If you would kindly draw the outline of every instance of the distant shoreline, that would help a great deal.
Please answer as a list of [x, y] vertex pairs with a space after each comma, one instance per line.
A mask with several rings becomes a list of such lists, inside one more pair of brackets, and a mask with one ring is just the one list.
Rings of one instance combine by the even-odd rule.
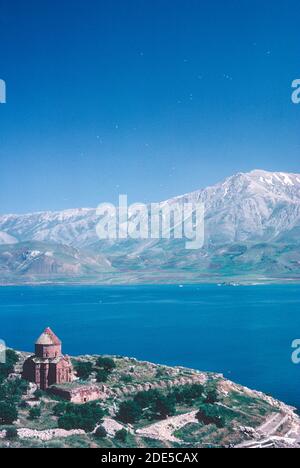
[[104, 282], [89, 282], [77, 281], [57, 282], [53, 281], [45, 282], [16, 282], [0, 283], [0, 287], [4, 288], [7, 287], [45, 287], [49, 286], [54, 287], [78, 287], [82, 286], [95, 287], [140, 287], [163, 286], [185, 287], [194, 286], [201, 286], [206, 285], [230, 288], [256, 286], [261, 286], [276, 285], [280, 286], [289, 285], [300, 285], [300, 278], [291, 278], [281, 279], [277, 278], [269, 279], [267, 278], [262, 280], [236, 280], [224, 281], [224, 279], [220, 279], [220, 281], [206, 281], [184, 282], [185, 281], [177, 282], [114, 282], [110, 281]]

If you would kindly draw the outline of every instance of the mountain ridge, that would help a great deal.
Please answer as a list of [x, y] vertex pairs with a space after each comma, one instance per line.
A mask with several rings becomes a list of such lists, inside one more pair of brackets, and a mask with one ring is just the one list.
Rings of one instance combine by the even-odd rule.
[[[156, 271], [160, 272], [159, 277], [165, 280], [167, 275], [180, 271], [188, 277], [201, 280], [201, 275], [217, 275], [221, 277], [232, 277], [250, 275], [300, 276], [300, 250], [299, 245], [300, 223], [300, 174], [254, 170], [247, 173], [238, 173], [215, 185], [167, 200], [161, 204], [169, 204], [171, 208], [175, 203], [200, 202], [205, 205], [205, 240], [204, 247], [197, 251], [185, 250], [185, 239], [143, 240], [99, 240], [95, 229], [99, 219], [95, 208], [82, 208], [51, 212], [43, 212], [21, 215], [0, 215], [0, 273], [6, 277], [18, 277], [21, 271], [35, 281], [42, 276], [56, 279], [58, 275], [65, 275], [68, 279], [92, 277], [94, 282], [103, 273], [125, 273], [130, 278]], [[25, 273], [21, 261], [24, 256], [32, 260]], [[53, 257], [46, 256], [49, 249], [48, 245], [52, 245]], [[40, 252], [39, 260], [27, 252]]]

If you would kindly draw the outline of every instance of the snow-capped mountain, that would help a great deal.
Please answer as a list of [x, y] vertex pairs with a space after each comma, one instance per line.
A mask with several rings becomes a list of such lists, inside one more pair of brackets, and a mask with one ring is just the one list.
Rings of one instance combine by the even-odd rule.
[[[205, 245], [216, 245], [244, 241], [250, 241], [254, 242], [283, 240], [297, 241], [300, 225], [300, 174], [275, 173], [257, 170], [249, 173], [239, 173], [214, 186], [168, 200], [164, 202], [171, 205], [176, 202], [200, 201], [204, 203], [205, 209]], [[75, 209], [58, 212], [45, 212], [22, 215], [6, 215], [0, 216], [0, 244], [8, 244], [27, 241], [34, 241], [63, 244], [79, 248], [85, 248], [99, 241], [96, 234], [96, 225], [99, 219], [95, 209]]]
[[153, 240], [99, 240], [96, 233], [96, 226], [99, 220], [96, 209], [76, 209], [57, 212], [45, 212], [22, 215], [0, 215], [0, 283], [72, 282], [115, 283], [209, 281], [227, 281], [232, 278], [240, 280], [247, 278], [281, 280], [300, 279], [300, 175], [257, 170], [249, 173], [239, 173], [214, 186], [165, 201], [161, 205], [201, 201], [205, 207], [205, 243], [203, 248], [198, 250], [186, 250], [185, 239]]
[[194, 199], [204, 202], [205, 208], [205, 221], [206, 243], [218, 244], [243, 241], [273, 241], [288, 235], [300, 226], [300, 174], [274, 173], [258, 170], [247, 173], [240, 173], [225, 180], [224, 182], [183, 197], [187, 200]]

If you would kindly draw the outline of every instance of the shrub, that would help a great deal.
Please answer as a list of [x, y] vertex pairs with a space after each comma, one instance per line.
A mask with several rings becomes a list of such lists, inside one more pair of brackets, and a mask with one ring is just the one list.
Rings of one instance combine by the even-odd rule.
[[98, 370], [96, 375], [96, 379], [98, 383], [102, 383], [107, 382], [108, 378], [110, 374], [109, 371], [108, 371], [104, 369], [99, 369], [101, 370]]
[[37, 407], [32, 407], [29, 411], [29, 419], [31, 420], [35, 420], [39, 418], [40, 418], [41, 414], [41, 409]]
[[96, 366], [111, 372], [113, 370], [116, 368], [116, 364], [114, 360], [111, 358], [99, 357], [96, 362]]
[[66, 410], [66, 408], [69, 404], [70, 403], [62, 402], [58, 402], [53, 408], [53, 414], [58, 417], [64, 414]]
[[44, 393], [42, 390], [39, 389], [35, 391], [34, 396], [37, 400], [38, 399], [42, 398], [42, 397]]
[[78, 377], [83, 380], [87, 380], [90, 376], [93, 370], [93, 366], [91, 362], [86, 361], [84, 362], [80, 362], [76, 363], [75, 368], [76, 372]]
[[120, 429], [122, 430], [117, 431], [115, 435], [115, 439], [118, 441], [123, 442], [121, 443], [126, 443], [126, 442], [128, 439], [129, 434], [128, 433], [125, 429]]
[[142, 391], [136, 394], [134, 400], [142, 409], [150, 408], [154, 403], [162, 394], [157, 390], [150, 390], [148, 391]]
[[103, 410], [95, 403], [89, 403], [82, 405], [76, 405], [71, 403], [67, 403], [64, 409], [61, 407], [59, 407], [61, 414], [58, 420], [58, 426], [63, 429], [69, 430], [74, 429], [82, 429], [87, 432], [91, 432], [95, 428], [96, 424], [101, 422], [103, 418], [104, 414]]
[[96, 436], [94, 437], [100, 438], [102, 439], [107, 437], [107, 433], [106, 429], [102, 426], [99, 426], [96, 430], [94, 435]]
[[225, 427], [225, 423], [226, 423], [225, 419], [222, 413], [222, 409], [220, 407], [209, 404], [205, 404], [200, 407], [199, 411], [196, 415], [197, 420], [205, 425], [215, 424], [218, 428], [222, 428]]
[[22, 395], [26, 393], [28, 388], [28, 382], [27, 382], [23, 380], [17, 380], [8, 381], [0, 385], [0, 401], [4, 401], [8, 403], [15, 404], [20, 402], [21, 400]]
[[10, 425], [17, 420], [18, 416], [18, 414], [16, 406], [10, 403], [2, 402], [0, 402], [0, 425]]
[[216, 390], [217, 389], [211, 389], [213, 390], [209, 390], [206, 396], [205, 403], [210, 404], [215, 404], [218, 400], [218, 394]]
[[135, 401], [134, 400], [131, 400], [121, 403], [117, 417], [120, 421], [126, 424], [133, 424], [139, 421], [141, 417], [142, 409], [140, 405]]
[[176, 409], [175, 404], [175, 399], [170, 396], [166, 396], [160, 395], [155, 401], [152, 408], [153, 416], [162, 419], [164, 419], [175, 414]]
[[28, 404], [25, 400], [22, 400], [19, 405], [19, 408], [23, 409], [27, 408]]
[[202, 385], [198, 384], [190, 384], [192, 385], [187, 385], [182, 387], [178, 387], [173, 390], [170, 394], [174, 397], [177, 403], [182, 403], [189, 404], [193, 402], [195, 400], [202, 398], [204, 392], [204, 388]]
[[158, 368], [156, 371], [156, 378], [161, 378], [165, 376], [166, 375], [166, 371], [162, 368]]
[[133, 377], [130, 375], [124, 375], [121, 377], [121, 381], [127, 384], [131, 383], [133, 381]]
[[18, 438], [18, 432], [16, 427], [13, 426], [6, 429], [6, 438], [9, 439], [14, 439]]
[[12, 350], [6, 350], [6, 362], [0, 364], [0, 382], [2, 382], [7, 378], [10, 373], [12, 373], [15, 365], [19, 360], [19, 358], [16, 352]]

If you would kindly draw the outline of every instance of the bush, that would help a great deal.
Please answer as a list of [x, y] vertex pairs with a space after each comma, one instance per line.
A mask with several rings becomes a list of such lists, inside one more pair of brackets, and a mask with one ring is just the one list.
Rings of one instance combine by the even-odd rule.
[[6, 429], [6, 439], [14, 439], [18, 438], [18, 432], [16, 427], [13, 426]]
[[19, 403], [21, 400], [22, 395], [26, 393], [28, 388], [28, 382], [27, 382], [23, 380], [11, 380], [13, 381], [8, 381], [4, 383], [0, 386], [0, 401], [4, 401], [8, 403], [15, 404]]
[[213, 390], [209, 390], [206, 396], [205, 403], [210, 404], [215, 404], [218, 400], [218, 394], [216, 390], [217, 389], [211, 389]]
[[130, 375], [124, 375], [121, 377], [121, 381], [126, 384], [132, 383], [133, 381], [133, 377]]
[[121, 403], [117, 417], [120, 421], [126, 424], [133, 424], [139, 421], [141, 417], [142, 413], [142, 408], [136, 401], [130, 400], [122, 403]]
[[182, 387], [178, 387], [173, 390], [170, 394], [171, 395], [175, 398], [176, 402], [180, 404], [180, 403], [189, 404], [193, 402], [195, 400], [202, 398], [204, 392], [204, 388], [202, 385], [198, 384], [190, 384], [192, 385], [187, 385]]
[[66, 410], [66, 407], [70, 404], [65, 402], [64, 402], [60, 402], [56, 404], [53, 409], [53, 414], [58, 417], [64, 414]]
[[96, 430], [94, 435], [95, 435], [96, 439], [97, 438], [103, 439], [107, 437], [107, 432], [105, 428], [103, 426], [99, 426]]
[[117, 431], [115, 435], [115, 439], [120, 442], [125, 443], [127, 442], [129, 434], [128, 433], [125, 429], [120, 429], [122, 430]]
[[205, 405], [202, 405], [199, 410], [199, 411], [196, 415], [196, 417], [200, 423], [202, 423], [205, 425], [215, 424], [218, 428], [224, 428], [226, 423], [225, 419], [222, 413], [222, 409], [220, 407], [209, 404]]
[[150, 408], [155, 402], [162, 394], [157, 390], [150, 390], [148, 391], [142, 391], [136, 394], [134, 401], [143, 409]]
[[0, 402], [0, 425], [10, 425], [17, 420], [18, 416], [18, 414], [16, 406], [10, 403], [2, 402]]
[[99, 357], [96, 362], [96, 366], [111, 372], [113, 370], [116, 368], [116, 365], [114, 360], [110, 358], [100, 357]]
[[161, 378], [166, 376], [166, 370], [162, 368], [158, 368], [156, 371], [156, 378]]
[[76, 429], [81, 429], [87, 432], [92, 432], [96, 425], [102, 421], [104, 414], [103, 410], [95, 403], [89, 403], [82, 405], [77, 405], [70, 403], [66, 403], [64, 409], [59, 407], [61, 414], [58, 420], [58, 426], [63, 429], [67, 430]]
[[37, 400], [38, 399], [42, 398], [42, 397], [44, 394], [45, 393], [41, 390], [39, 389], [35, 391], [34, 396]]
[[40, 418], [41, 414], [41, 409], [37, 407], [34, 407], [29, 410], [29, 419], [31, 420], [35, 420], [39, 418]]
[[93, 366], [91, 362], [85, 361], [87, 362], [80, 362], [76, 363], [75, 368], [76, 372], [78, 377], [83, 380], [87, 380], [90, 376], [93, 370]]
[[98, 370], [96, 375], [96, 379], [98, 383], [103, 383], [107, 382], [108, 378], [110, 374], [109, 371], [108, 371], [104, 369], [99, 369], [101, 370]]
[[175, 404], [175, 399], [170, 396], [165, 396], [161, 395], [155, 401], [152, 408], [153, 416], [162, 419], [164, 419], [175, 414], [176, 409]]
[[6, 350], [6, 362], [0, 364], [0, 382], [2, 382], [7, 378], [10, 373], [12, 373], [15, 365], [19, 360], [19, 358], [16, 352], [12, 350]]

